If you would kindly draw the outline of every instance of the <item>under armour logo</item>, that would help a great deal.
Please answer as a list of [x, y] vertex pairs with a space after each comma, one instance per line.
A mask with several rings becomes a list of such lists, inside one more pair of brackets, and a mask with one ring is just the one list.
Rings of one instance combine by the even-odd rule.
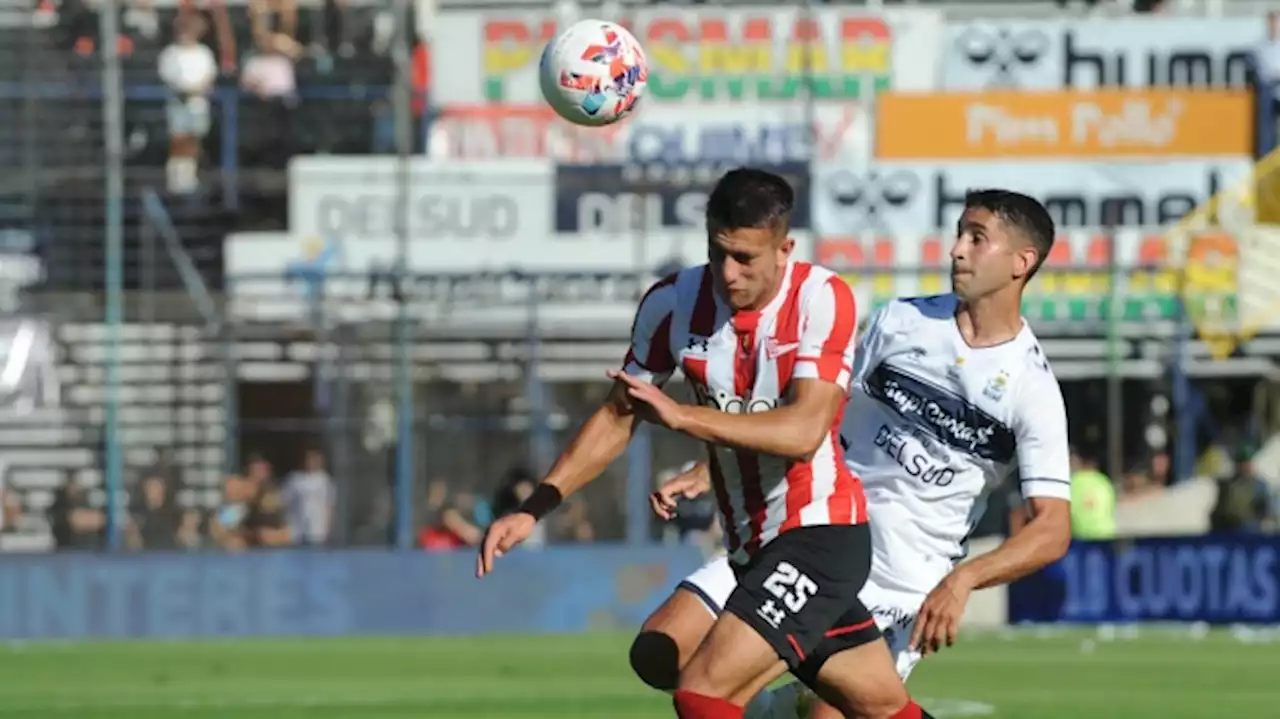
[[757, 614], [775, 629], [779, 628], [781, 623], [786, 617], [786, 612], [777, 606], [773, 600], [766, 600], [758, 609]]
[[704, 337], [690, 336], [687, 342], [686, 350], [691, 351], [696, 351], [704, 353], [709, 352], [709, 339]]

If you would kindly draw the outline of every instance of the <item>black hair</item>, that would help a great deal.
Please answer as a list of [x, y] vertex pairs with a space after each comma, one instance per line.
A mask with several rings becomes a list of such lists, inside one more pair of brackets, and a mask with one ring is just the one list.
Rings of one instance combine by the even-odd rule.
[[789, 218], [795, 203], [795, 192], [783, 177], [761, 169], [743, 167], [729, 171], [718, 182], [708, 197], [706, 205], [706, 219], [708, 232], [748, 228], [772, 228], [784, 231], [789, 230]]
[[1030, 280], [1047, 259], [1054, 244], [1056, 231], [1054, 221], [1043, 204], [1030, 196], [1012, 191], [999, 189], [968, 190], [965, 197], [965, 207], [986, 209], [1010, 226], [1023, 233], [1037, 252], [1038, 257], [1026, 279]]

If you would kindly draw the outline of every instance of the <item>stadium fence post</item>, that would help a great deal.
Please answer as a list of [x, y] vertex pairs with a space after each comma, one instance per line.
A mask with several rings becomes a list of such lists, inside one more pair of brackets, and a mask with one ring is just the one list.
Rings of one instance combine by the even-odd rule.
[[411, 76], [409, 63], [411, 34], [407, 0], [389, 0], [397, 18], [397, 34], [393, 49], [395, 68], [395, 91], [393, 95], [397, 150], [399, 164], [398, 199], [399, 216], [396, 223], [397, 256], [396, 281], [397, 309], [394, 389], [397, 399], [397, 442], [395, 484], [395, 545], [398, 550], [412, 549], [413, 532], [414, 432], [414, 394], [410, 356], [411, 330], [408, 310], [410, 221], [413, 139], [413, 123], [411, 105]]
[[99, 45], [101, 53], [103, 92], [102, 107], [104, 127], [105, 211], [105, 318], [108, 340], [106, 369], [105, 464], [105, 498], [106, 542], [108, 551], [117, 551], [121, 543], [119, 508], [123, 474], [123, 459], [119, 428], [121, 381], [120, 375], [121, 327], [123, 320], [123, 218], [124, 187], [123, 172], [123, 109], [121, 71], [117, 45], [118, 31], [118, 0], [104, 0], [99, 11]]

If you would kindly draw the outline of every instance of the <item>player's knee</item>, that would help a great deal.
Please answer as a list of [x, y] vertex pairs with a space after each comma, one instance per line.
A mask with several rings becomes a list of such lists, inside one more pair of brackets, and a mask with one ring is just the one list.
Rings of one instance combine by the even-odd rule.
[[654, 631], [641, 631], [633, 642], [630, 652], [630, 663], [633, 670], [644, 683], [655, 689], [670, 692], [676, 689], [679, 676], [679, 647], [675, 640], [666, 633]]

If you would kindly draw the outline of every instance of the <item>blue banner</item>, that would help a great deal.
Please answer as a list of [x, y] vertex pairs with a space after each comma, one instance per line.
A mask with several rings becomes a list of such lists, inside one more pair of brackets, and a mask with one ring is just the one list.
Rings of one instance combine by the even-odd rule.
[[440, 553], [351, 550], [338, 552], [283, 551], [226, 555], [204, 554], [146, 554], [123, 556], [61, 554], [0, 557], [0, 637], [29, 639], [119, 637], [204, 637], [227, 636], [478, 633], [483, 632], [573, 632], [596, 628], [634, 628], [661, 602], [681, 579], [704, 562], [698, 549], [687, 547], [634, 549], [595, 546], [516, 552], [500, 560], [495, 573], [480, 581], [474, 578], [475, 555], [469, 551]]
[[[562, 233], [589, 233], [622, 234], [651, 232], [666, 229], [702, 230], [705, 225], [704, 213], [707, 196], [723, 173], [735, 165], [645, 163], [647, 164], [558, 165], [555, 174], [555, 231]], [[808, 165], [800, 162], [758, 166], [779, 174], [790, 182], [796, 194], [796, 203], [791, 220], [792, 229], [810, 228], [809, 198], [810, 188]]]
[[1244, 535], [1172, 538], [1149, 538], [1111, 542], [1075, 542], [1062, 561], [1009, 586], [1008, 599], [1010, 623], [1031, 622], [1098, 623], [1107, 622], [1153, 621], [1280, 624], [1280, 567], [1277, 563], [1279, 545], [1273, 537]]

